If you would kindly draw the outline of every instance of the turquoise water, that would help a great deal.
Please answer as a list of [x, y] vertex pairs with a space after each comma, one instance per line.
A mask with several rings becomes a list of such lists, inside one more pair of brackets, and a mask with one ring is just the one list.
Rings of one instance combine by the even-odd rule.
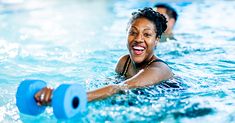
[[[126, 46], [126, 34], [125, 30], [128, 19], [132, 11], [145, 6], [153, 6], [153, 1], [144, 2], [131, 0], [127, 1], [103, 0], [99, 1], [53, 0], [48, 1], [44, 0], [4, 0], [0, 2], [0, 113], [0, 122], [58, 122], [54, 116], [50, 107], [42, 114], [36, 117], [20, 114], [15, 104], [15, 95], [19, 82], [25, 79], [41, 79], [48, 82], [48, 86], [55, 87], [63, 83], [79, 83], [84, 85], [88, 91], [109, 84], [120, 82], [122, 79], [117, 77], [114, 71], [115, 65], [119, 57], [124, 54], [128, 53]], [[141, 122], [145, 121], [152, 122], [218, 122], [222, 123], [229, 122], [235, 122], [235, 57], [234, 53], [235, 49], [235, 27], [234, 23], [235, 1], [229, 0], [220, 0], [212, 1], [203, 0], [183, 2], [166, 0], [178, 10], [180, 16], [175, 29], [175, 35], [178, 40], [159, 44], [156, 53], [158, 56], [168, 62], [176, 76], [167, 82], [177, 82], [181, 86], [178, 88], [167, 88], [162, 84], [143, 89], [138, 89], [115, 95], [106, 99], [89, 103], [88, 110], [84, 116], [71, 119], [65, 122]]]

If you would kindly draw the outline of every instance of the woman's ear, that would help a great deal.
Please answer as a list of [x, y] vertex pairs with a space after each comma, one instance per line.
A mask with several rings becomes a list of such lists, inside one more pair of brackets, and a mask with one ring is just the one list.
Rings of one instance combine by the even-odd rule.
[[156, 47], [160, 39], [158, 36], [155, 41], [155, 45]]
[[157, 46], [160, 39], [158, 36], [155, 41], [155, 50]]

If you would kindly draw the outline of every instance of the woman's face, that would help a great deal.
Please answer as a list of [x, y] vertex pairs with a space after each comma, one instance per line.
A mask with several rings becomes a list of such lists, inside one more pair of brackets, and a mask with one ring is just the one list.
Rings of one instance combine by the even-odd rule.
[[154, 48], [155, 48], [158, 41], [158, 38], [156, 38], [155, 26], [152, 22], [145, 18], [139, 18], [133, 21], [128, 29], [128, 38], [127, 47], [130, 53], [130, 55], [133, 61], [138, 64], [147, 61], [149, 61], [152, 57], [154, 53]]

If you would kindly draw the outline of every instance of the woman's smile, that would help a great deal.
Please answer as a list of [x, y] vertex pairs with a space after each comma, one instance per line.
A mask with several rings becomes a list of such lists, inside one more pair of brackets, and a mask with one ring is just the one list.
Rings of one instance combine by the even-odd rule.
[[145, 51], [146, 47], [145, 46], [137, 45], [133, 45], [132, 48], [134, 55], [142, 55]]

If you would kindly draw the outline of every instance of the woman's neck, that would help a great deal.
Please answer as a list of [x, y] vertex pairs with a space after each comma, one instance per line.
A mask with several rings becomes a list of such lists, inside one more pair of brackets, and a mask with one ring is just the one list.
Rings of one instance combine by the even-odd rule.
[[157, 59], [157, 57], [153, 55], [150, 59], [147, 59], [140, 63], [138, 63], [132, 62], [133, 65], [136, 70], [138, 71], [145, 68], [150, 65], [153, 61]]

